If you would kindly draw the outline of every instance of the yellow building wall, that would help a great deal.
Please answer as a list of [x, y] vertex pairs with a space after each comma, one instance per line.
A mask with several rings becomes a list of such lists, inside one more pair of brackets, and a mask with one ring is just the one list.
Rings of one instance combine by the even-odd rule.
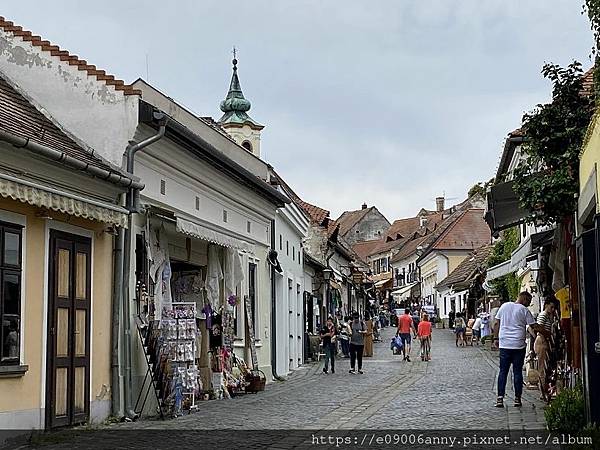
[[[45, 405], [45, 367], [46, 339], [44, 326], [47, 316], [47, 312], [45, 304], [46, 268], [49, 256], [45, 253], [47, 228], [45, 219], [35, 217], [37, 208], [8, 199], [0, 198], [0, 209], [26, 216], [24, 233], [25, 239], [23, 277], [25, 288], [24, 296], [21, 300], [23, 307], [22, 328], [23, 351], [21, 355], [21, 363], [29, 366], [27, 373], [20, 377], [10, 378], [0, 378], [0, 429], [6, 418], [5, 412], [28, 412], [32, 415], [36, 409], [40, 418], [39, 428], [44, 426], [43, 409]], [[112, 235], [104, 232], [104, 224], [74, 217], [51, 211], [52, 225], [61, 222], [93, 232], [92, 269], [91, 364], [91, 375], [90, 397], [93, 402], [106, 402], [101, 409], [106, 410], [110, 405], [110, 362], [112, 283]], [[92, 416], [95, 405], [91, 404]]]
[[455, 255], [447, 256], [449, 262], [448, 263], [449, 267], [448, 270], [448, 274], [452, 273], [456, 268], [467, 256], [467, 254], [463, 255]]
[[[600, 162], [600, 125], [598, 120], [600, 113], [600, 111], [595, 114], [591, 124], [587, 132], [586, 139], [583, 152], [580, 158], [579, 175], [580, 185], [580, 189], [584, 188], [590, 176], [594, 169]], [[600, 198], [600, 187], [596, 179], [596, 195], [597, 203]]]

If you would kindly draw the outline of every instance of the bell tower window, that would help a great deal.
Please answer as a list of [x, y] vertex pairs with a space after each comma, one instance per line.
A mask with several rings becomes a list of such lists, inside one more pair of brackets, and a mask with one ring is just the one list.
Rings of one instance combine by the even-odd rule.
[[252, 150], [252, 146], [250, 142], [246, 140], [241, 145], [248, 151], [252, 153], [253, 149]]

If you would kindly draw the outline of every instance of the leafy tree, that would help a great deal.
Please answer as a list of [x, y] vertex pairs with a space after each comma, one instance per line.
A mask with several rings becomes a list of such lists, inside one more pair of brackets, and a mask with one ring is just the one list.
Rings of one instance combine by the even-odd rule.
[[[516, 226], [502, 232], [501, 238], [495, 244], [491, 254], [488, 258], [487, 263], [488, 268], [511, 259], [512, 252], [519, 246], [519, 230]], [[514, 272], [490, 281], [490, 284], [497, 295], [505, 301], [516, 299], [520, 289], [520, 281]]]
[[481, 181], [477, 183], [470, 188], [468, 192], [468, 196], [469, 198], [477, 194], [478, 194], [484, 198], [486, 197], [486, 195], [488, 188], [494, 184], [494, 178], [489, 179], [491, 180], [485, 181]]
[[581, 63], [573, 62], [566, 69], [554, 64], [545, 64], [541, 73], [553, 83], [552, 102], [547, 104], [540, 104], [531, 112], [524, 115], [522, 127], [527, 137], [522, 147], [524, 154], [524, 161], [515, 171], [515, 191], [519, 198], [522, 207], [532, 212], [528, 220], [548, 224], [562, 220], [576, 209], [577, 202], [579, 170], [579, 158], [586, 131], [592, 116], [594, 108], [592, 99], [581, 94], [583, 89]]

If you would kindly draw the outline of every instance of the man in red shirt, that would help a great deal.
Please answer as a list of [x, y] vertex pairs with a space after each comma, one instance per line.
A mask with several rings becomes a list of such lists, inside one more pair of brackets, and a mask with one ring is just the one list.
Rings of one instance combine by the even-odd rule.
[[414, 328], [413, 320], [410, 314], [410, 309], [406, 308], [404, 314], [398, 317], [398, 334], [402, 341], [403, 345], [402, 349], [403, 353], [403, 360], [410, 362], [411, 336], [411, 332], [416, 335], [415, 326]]

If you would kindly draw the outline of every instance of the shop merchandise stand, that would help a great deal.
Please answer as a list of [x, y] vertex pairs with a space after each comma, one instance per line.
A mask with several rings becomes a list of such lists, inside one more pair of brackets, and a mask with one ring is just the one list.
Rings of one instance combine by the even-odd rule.
[[[150, 391], [153, 390], [157, 401], [159, 414], [161, 419], [165, 419], [164, 407], [156, 381], [155, 373], [153, 373], [151, 360], [148, 352], [147, 341], [149, 329], [148, 324], [144, 322], [140, 316], [137, 316], [135, 320], [137, 326], [138, 334], [146, 363], [147, 369], [133, 411], [141, 417], [143, 411], [147, 401]], [[145, 395], [141, 404], [140, 406], [140, 402], [142, 395]], [[148, 386], [145, 385], [148, 380]]]
[[[176, 320], [177, 333], [175, 338], [168, 338], [172, 342], [178, 347], [187, 345], [191, 345], [192, 349], [192, 357], [187, 359], [177, 357], [171, 360], [174, 370], [181, 368], [185, 370], [195, 367], [196, 341], [196, 336], [199, 331], [194, 324], [193, 336], [182, 336], [181, 330], [187, 328], [186, 324], [193, 318], [195, 325], [195, 320], [196, 314], [195, 310], [196, 306], [194, 302], [172, 302], [172, 311], [185, 310], [194, 311], [189, 317], [181, 317], [176, 314], [174, 318], [169, 320]], [[190, 402], [188, 412], [191, 413], [197, 411], [196, 398], [196, 394], [192, 391], [181, 393], [183, 397], [188, 397]], [[178, 415], [176, 410], [174, 416], [179, 415], [183, 415], [183, 408], [182, 413]]]

